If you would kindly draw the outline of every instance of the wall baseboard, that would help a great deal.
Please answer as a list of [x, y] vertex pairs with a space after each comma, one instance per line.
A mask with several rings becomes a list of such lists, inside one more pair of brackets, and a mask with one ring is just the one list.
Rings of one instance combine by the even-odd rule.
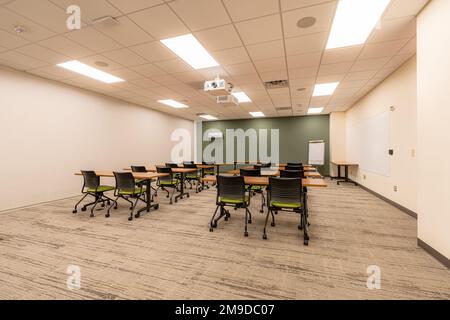
[[370, 189], [360, 184], [357, 185], [366, 191], [378, 197], [379, 198], [395, 207], [404, 212], [410, 216], [416, 219], [417, 219], [417, 213], [393, 201]]
[[450, 260], [432, 247], [426, 243], [422, 240], [418, 238], [417, 237], [417, 242], [418, 246], [425, 250], [425, 251], [433, 257], [440, 262], [449, 269], [450, 269]]

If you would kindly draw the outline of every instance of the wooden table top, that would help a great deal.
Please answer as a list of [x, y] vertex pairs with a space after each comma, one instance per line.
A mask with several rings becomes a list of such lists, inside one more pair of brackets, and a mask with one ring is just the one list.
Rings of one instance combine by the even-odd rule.
[[[244, 177], [245, 184], [248, 185], [262, 185], [264, 186], [269, 185], [269, 177]], [[327, 185], [324, 179], [313, 179], [305, 178], [307, 179], [302, 179], [302, 185], [306, 187], [327, 187]], [[208, 176], [202, 179], [206, 182], [216, 182], [216, 176]]]
[[[304, 171], [307, 172], [315, 172], [318, 170], [314, 167], [303, 167]], [[245, 169], [249, 170], [254, 169], [254, 166], [248, 166], [240, 168], [241, 169]], [[285, 170], [285, 167], [281, 166], [279, 166], [279, 170]], [[237, 170], [239, 170], [238, 168]]]
[[[133, 175], [136, 179], [145, 180], [150, 179], [154, 179], [160, 177], [166, 176], [169, 175], [165, 173], [141, 172], [134, 172]], [[97, 170], [95, 172], [97, 176], [104, 177], [114, 177], [114, 175], [113, 171]], [[83, 174], [80, 172], [76, 172], [75, 175], [81, 176]]]
[[351, 166], [357, 166], [359, 165], [351, 162], [343, 161], [331, 161], [331, 163], [336, 165]]

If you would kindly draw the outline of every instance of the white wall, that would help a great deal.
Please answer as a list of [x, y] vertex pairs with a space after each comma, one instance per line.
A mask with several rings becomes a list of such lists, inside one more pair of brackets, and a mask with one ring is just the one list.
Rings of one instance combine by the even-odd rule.
[[450, 259], [450, 77], [450, 41], [450, 0], [433, 0], [421, 13], [418, 18], [417, 27], [418, 46], [417, 51], [418, 81], [418, 145], [420, 149], [418, 160], [419, 173], [418, 178], [419, 183], [418, 206], [419, 213], [418, 226], [418, 237], [446, 257]]
[[[345, 112], [334, 112], [330, 114], [330, 161], [346, 161], [346, 116]], [[330, 165], [330, 176], [337, 176], [337, 169], [335, 165]]]
[[[416, 80], [416, 61], [415, 57], [407, 62], [348, 110], [347, 109], [344, 122], [341, 115], [337, 119], [332, 117], [333, 131], [341, 136], [353, 126], [363, 123], [367, 119], [385, 112], [391, 106], [395, 106], [396, 110], [391, 112], [390, 129], [390, 148], [394, 149], [394, 155], [390, 157], [390, 176], [385, 176], [363, 170], [359, 168], [350, 170], [350, 178], [391, 200], [417, 213], [417, 159], [413, 154], [417, 149]], [[332, 147], [333, 153], [340, 157], [351, 149], [350, 141], [344, 138], [346, 148], [337, 138]], [[398, 191], [394, 192], [394, 186], [398, 187]], [[349, 159], [336, 159], [340, 161]], [[345, 122], [345, 129], [343, 127]]]
[[[193, 136], [193, 122], [83, 90], [49, 81], [22, 73], [0, 68], [0, 194], [0, 211], [21, 206], [68, 197], [79, 194], [81, 188], [82, 178], [74, 176], [74, 172], [81, 169], [120, 170], [132, 164], [152, 164], [170, 161], [171, 149], [176, 143], [171, 141], [171, 133], [178, 128], [186, 129]], [[109, 178], [103, 182], [114, 183]]]

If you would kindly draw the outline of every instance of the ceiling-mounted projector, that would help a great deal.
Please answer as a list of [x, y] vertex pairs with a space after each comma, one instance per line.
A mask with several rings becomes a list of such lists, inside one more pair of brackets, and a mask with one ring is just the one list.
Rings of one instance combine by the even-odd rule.
[[219, 104], [223, 106], [237, 106], [239, 105], [239, 101], [238, 100], [235, 96], [231, 95], [226, 95], [222, 96], [217, 96], [216, 100], [217, 104]]
[[207, 81], [204, 84], [204, 91], [214, 96], [225, 96], [230, 94], [233, 86], [225, 81], [224, 79], [220, 79], [218, 76], [215, 80]]

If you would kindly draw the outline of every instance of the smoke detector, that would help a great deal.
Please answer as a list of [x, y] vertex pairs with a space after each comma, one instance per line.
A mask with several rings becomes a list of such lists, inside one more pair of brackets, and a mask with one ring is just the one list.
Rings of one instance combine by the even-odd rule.
[[301, 28], [303, 29], [308, 28], [312, 26], [316, 23], [316, 18], [312, 17], [305, 17], [297, 21], [297, 27]]
[[20, 34], [25, 32], [28, 30], [23, 26], [19, 25], [15, 25], [13, 28], [16, 33]]

